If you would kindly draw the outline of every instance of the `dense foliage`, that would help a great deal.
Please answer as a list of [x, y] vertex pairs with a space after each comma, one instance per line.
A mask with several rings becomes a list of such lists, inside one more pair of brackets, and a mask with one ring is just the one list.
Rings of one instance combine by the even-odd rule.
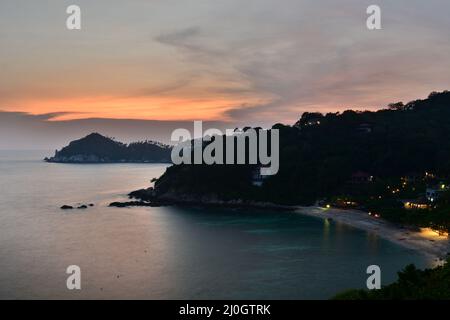
[[446, 300], [450, 299], [450, 264], [448, 260], [445, 265], [433, 269], [419, 270], [413, 265], [408, 266], [398, 273], [398, 280], [392, 284], [381, 288], [380, 290], [349, 290], [338, 295], [333, 299], [342, 300], [430, 300]]
[[56, 151], [55, 156], [47, 160], [57, 162], [122, 162], [170, 162], [170, 156], [171, 148], [156, 142], [151, 141], [137, 142], [126, 144], [122, 143], [96, 133], [93, 133], [83, 138], [69, 143], [70, 144], [59, 151]]
[[325, 114], [307, 113], [293, 126], [277, 124], [272, 127], [280, 131], [280, 169], [278, 174], [267, 179], [261, 187], [253, 186], [251, 182], [252, 172], [256, 166], [222, 165], [180, 165], [171, 167], [156, 183], [156, 189], [159, 194], [172, 193], [200, 195], [213, 194], [223, 198], [239, 198], [268, 201], [283, 204], [313, 204], [316, 200], [340, 194], [347, 194], [353, 190], [349, 183], [353, 173], [360, 171], [369, 173], [380, 181], [385, 181], [413, 173], [423, 173], [429, 170], [446, 178], [450, 173], [450, 104], [450, 91], [439, 93], [432, 93], [427, 99], [413, 101], [406, 104], [400, 103], [392, 104], [387, 108], [376, 112], [348, 110], [342, 113], [331, 113]]

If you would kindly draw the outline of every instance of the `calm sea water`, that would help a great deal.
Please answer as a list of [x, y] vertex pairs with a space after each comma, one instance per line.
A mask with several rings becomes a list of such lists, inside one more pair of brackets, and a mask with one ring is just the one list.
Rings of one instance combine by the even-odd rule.
[[[365, 271], [368, 265], [375, 264], [381, 266], [383, 283], [395, 281], [397, 271], [412, 262], [423, 268], [429, 264], [424, 257], [368, 233], [344, 225], [286, 212], [266, 212], [223, 209], [204, 209], [167, 207], [157, 208], [107, 208], [111, 201], [124, 200], [129, 191], [148, 186], [150, 180], [164, 173], [166, 165], [136, 164], [79, 165], [45, 163], [40, 160], [50, 152], [12, 152], [0, 151], [0, 299], [43, 298], [75, 299], [79, 298], [198, 299], [327, 299], [343, 289], [365, 287], [366, 276]], [[69, 291], [66, 287], [66, 268], [70, 265], [79, 265], [82, 273], [82, 291]], [[63, 211], [58, 208], [64, 204], [74, 205], [78, 203], [94, 203], [95, 207], [85, 210]]]

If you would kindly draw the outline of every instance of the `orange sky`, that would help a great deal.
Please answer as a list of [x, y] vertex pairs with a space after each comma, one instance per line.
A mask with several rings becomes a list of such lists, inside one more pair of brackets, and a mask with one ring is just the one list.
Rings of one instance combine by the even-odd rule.
[[109, 118], [172, 120], [215, 120], [240, 122], [293, 123], [306, 111], [335, 111], [349, 108], [374, 109], [383, 107], [389, 103], [425, 97], [429, 92], [450, 89], [450, 73], [444, 71], [450, 67], [450, 21], [447, 15], [450, 4], [431, 0], [426, 3], [411, 0], [408, 11], [404, 10], [405, 1], [378, 1], [383, 11], [383, 30], [370, 31], [365, 27], [366, 7], [359, 0], [335, 1], [288, 1], [281, 7], [276, 0], [254, 1], [244, 8], [239, 0], [197, 2], [185, 1], [134, 1], [126, 4], [119, 1], [77, 1], [82, 10], [82, 31], [68, 31], [65, 26], [67, 0], [51, 4], [19, 0], [3, 0], [0, 12], [0, 110], [27, 112], [33, 114], [67, 112], [52, 119]]
[[175, 97], [156, 97], [134, 98], [123, 98], [105, 97], [80, 98], [70, 99], [35, 100], [21, 101], [20, 106], [14, 109], [20, 111], [24, 110], [32, 114], [41, 114], [65, 111], [69, 110], [69, 113], [60, 115], [51, 120], [65, 120], [85, 118], [104, 118], [127, 119], [146, 119], [169, 120], [193, 120], [197, 119], [208, 120], [224, 119], [223, 113], [238, 104], [243, 102], [236, 99], [186, 99]]

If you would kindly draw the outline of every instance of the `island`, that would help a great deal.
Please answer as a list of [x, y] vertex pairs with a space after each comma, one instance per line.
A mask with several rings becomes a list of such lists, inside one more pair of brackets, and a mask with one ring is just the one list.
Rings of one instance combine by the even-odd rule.
[[81, 139], [73, 141], [67, 146], [61, 149], [60, 151], [56, 150], [53, 157], [43, 159], [48, 162], [59, 163], [170, 163], [171, 159], [170, 154], [173, 147], [153, 141], [143, 141], [126, 144], [116, 141], [112, 138], [106, 137], [98, 133], [92, 133]]

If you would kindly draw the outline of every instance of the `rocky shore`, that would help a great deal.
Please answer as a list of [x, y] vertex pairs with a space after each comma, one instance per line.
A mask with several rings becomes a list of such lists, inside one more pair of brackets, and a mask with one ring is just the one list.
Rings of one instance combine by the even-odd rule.
[[282, 210], [293, 211], [302, 214], [323, 219], [328, 219], [370, 232], [390, 241], [407, 248], [419, 251], [430, 259], [434, 265], [440, 264], [447, 256], [450, 251], [450, 242], [449, 238], [438, 234], [429, 229], [423, 228], [422, 229], [395, 225], [382, 219], [371, 216], [366, 212], [355, 210], [347, 210], [332, 208], [293, 206], [280, 205], [264, 202], [246, 201], [241, 199], [237, 199], [225, 201], [216, 196], [210, 195], [196, 196], [185, 194], [180, 195], [176, 193], [169, 192], [159, 196], [153, 187], [134, 191], [129, 194], [130, 199], [136, 199], [137, 201], [125, 203], [122, 205], [114, 205], [122, 207], [147, 204], [144, 206], [175, 205], [212, 206], [221, 207], [250, 208]]
[[187, 206], [219, 207], [238, 208], [248, 208], [269, 209], [273, 209], [291, 211], [296, 210], [296, 207], [276, 204], [267, 202], [250, 201], [241, 199], [223, 200], [214, 195], [205, 195], [199, 196], [184, 194], [181, 195], [176, 193], [166, 193], [162, 195], [157, 194], [154, 188], [150, 187], [151, 188], [137, 190], [128, 194], [128, 198], [137, 200], [138, 201], [122, 202], [115, 202], [110, 204], [110, 206], [119, 207], [144, 206], [153, 206], [151, 207], [176, 205]]
[[62, 210], [66, 210], [81, 209], [88, 209], [88, 207], [94, 207], [94, 204], [77, 204], [76, 206], [68, 205], [63, 205], [59, 208]]
[[47, 157], [43, 159], [45, 162], [54, 163], [80, 164], [84, 164], [115, 163], [169, 163], [169, 161], [165, 161], [159, 160], [155, 161], [147, 160], [134, 160], [126, 159], [112, 160], [107, 157], [101, 157], [94, 155], [86, 155], [78, 154], [80, 155], [62, 156]]
[[156, 203], [140, 201], [129, 201], [127, 202], [113, 202], [109, 204], [109, 207], [125, 208], [128, 207], [157, 207], [161, 206], [160, 204]]

